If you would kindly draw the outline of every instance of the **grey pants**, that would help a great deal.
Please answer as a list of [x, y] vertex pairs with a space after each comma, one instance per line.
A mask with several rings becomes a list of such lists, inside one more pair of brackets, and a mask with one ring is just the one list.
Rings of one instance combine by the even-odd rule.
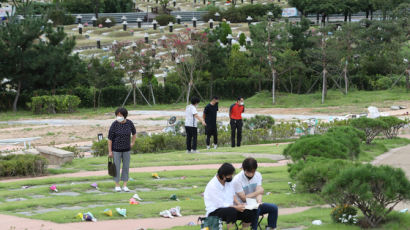
[[129, 173], [130, 155], [130, 151], [126, 152], [117, 152], [113, 151], [114, 158], [114, 162], [116, 167], [116, 177], [114, 177], [114, 181], [118, 183], [119, 183], [120, 179], [120, 178], [121, 160], [123, 165], [122, 170], [121, 177], [121, 181], [127, 182], [129, 177]]

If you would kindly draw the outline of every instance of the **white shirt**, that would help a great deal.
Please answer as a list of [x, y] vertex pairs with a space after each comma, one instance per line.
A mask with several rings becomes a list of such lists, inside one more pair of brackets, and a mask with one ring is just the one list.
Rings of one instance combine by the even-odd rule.
[[185, 126], [193, 127], [197, 127], [197, 122], [194, 116], [198, 113], [195, 106], [191, 104], [186, 107], [186, 111]]
[[[262, 177], [260, 173], [259, 172], [255, 172], [255, 173], [251, 180], [248, 179], [245, 174], [243, 170], [235, 176], [232, 182], [234, 188], [235, 194], [242, 192], [246, 193], [244, 194], [246, 195], [255, 192], [257, 187], [262, 185]], [[243, 203], [239, 196], [237, 195], [236, 195], [239, 202]]]
[[222, 185], [219, 181], [216, 175], [211, 180], [207, 185], [204, 194], [204, 200], [207, 212], [206, 215], [207, 216], [211, 213], [217, 209], [232, 206], [234, 202], [234, 194], [235, 196], [234, 190], [232, 184], [232, 182], [225, 182], [225, 185]]

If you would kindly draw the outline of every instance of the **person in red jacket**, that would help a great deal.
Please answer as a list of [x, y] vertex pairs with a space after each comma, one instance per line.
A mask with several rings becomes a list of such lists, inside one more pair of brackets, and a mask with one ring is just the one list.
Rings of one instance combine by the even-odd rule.
[[242, 97], [238, 97], [236, 103], [231, 105], [230, 108], [229, 112], [231, 131], [231, 146], [235, 148], [235, 133], [237, 137], [237, 141], [236, 143], [238, 147], [241, 145], [242, 133], [242, 129], [243, 123], [242, 118], [242, 114], [245, 110], [244, 103], [244, 98]]

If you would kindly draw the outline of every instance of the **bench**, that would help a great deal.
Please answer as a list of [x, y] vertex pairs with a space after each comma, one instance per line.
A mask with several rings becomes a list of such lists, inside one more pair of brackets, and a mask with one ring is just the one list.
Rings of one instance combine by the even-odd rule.
[[44, 157], [48, 160], [50, 165], [61, 165], [67, 162], [71, 162], [72, 161], [74, 157], [74, 153], [60, 149], [52, 147], [46, 146], [38, 146], [40, 147], [36, 147], [37, 151], [41, 154], [40, 155]]
[[[24, 138], [8, 139], [4, 139], [0, 140], [0, 145], [13, 145], [21, 143], [24, 143], [25, 150], [26, 149], [29, 149], [31, 146], [31, 141], [33, 141], [42, 138], [40, 137], [32, 137], [30, 138]], [[28, 144], [28, 148], [27, 147], [27, 142]]]

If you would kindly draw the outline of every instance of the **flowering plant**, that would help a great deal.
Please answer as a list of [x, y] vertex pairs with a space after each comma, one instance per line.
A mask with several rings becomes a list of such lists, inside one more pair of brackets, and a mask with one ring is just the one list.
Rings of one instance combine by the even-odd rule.
[[339, 205], [334, 208], [331, 213], [331, 217], [333, 221], [337, 223], [352, 224], [356, 224], [358, 221], [357, 211], [353, 206], [346, 204], [344, 205]]

